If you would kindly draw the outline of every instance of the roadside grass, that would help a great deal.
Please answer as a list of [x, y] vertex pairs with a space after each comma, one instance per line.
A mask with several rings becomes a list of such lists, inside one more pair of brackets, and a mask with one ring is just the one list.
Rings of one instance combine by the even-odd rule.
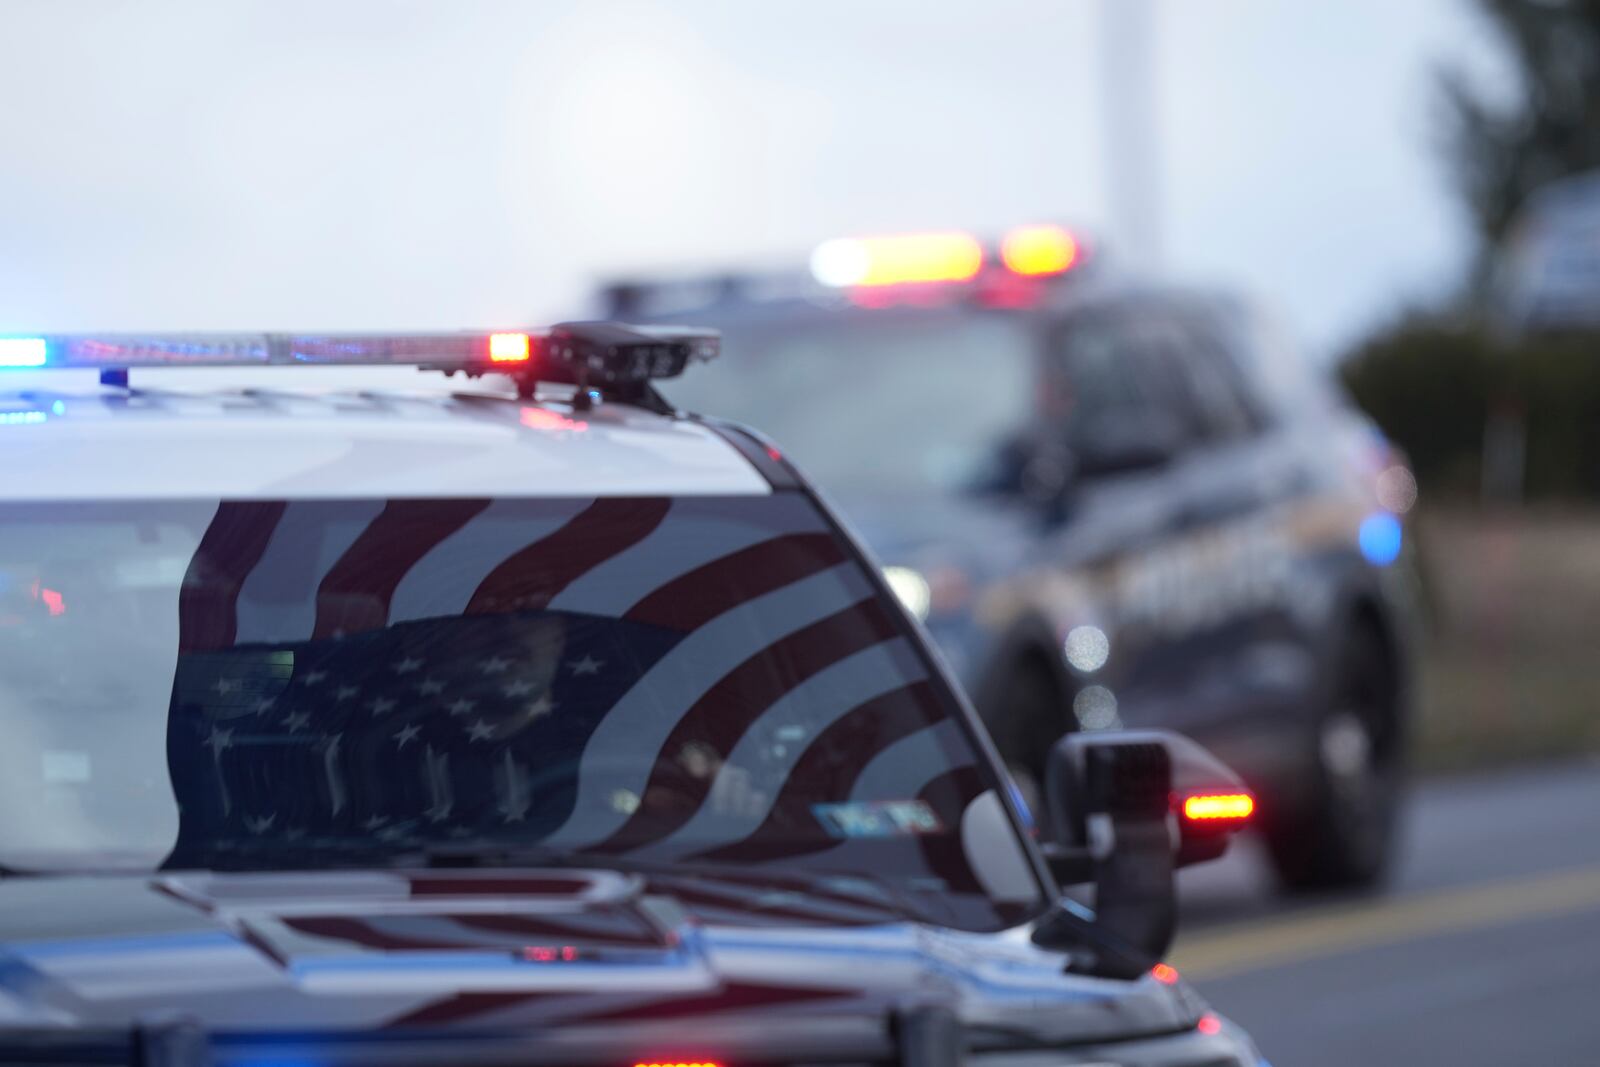
[[1476, 769], [1600, 751], [1600, 509], [1482, 509], [1448, 505], [1419, 513], [1415, 526], [1432, 616], [1421, 665], [1419, 722], [1415, 750], [1419, 770], [1437, 772]]

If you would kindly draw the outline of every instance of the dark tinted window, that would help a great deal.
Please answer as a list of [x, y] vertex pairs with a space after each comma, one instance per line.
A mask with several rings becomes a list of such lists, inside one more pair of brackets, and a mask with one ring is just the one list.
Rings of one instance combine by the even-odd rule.
[[1180, 378], [1191, 391], [1209, 439], [1226, 441], [1251, 435], [1260, 425], [1258, 409], [1245, 385], [1239, 364], [1224, 332], [1209, 318], [1197, 316], [1180, 318], [1174, 322], [1173, 338]]
[[1086, 427], [1095, 420], [1143, 416], [1155, 400], [1140, 368], [1141, 356], [1132, 324], [1111, 316], [1085, 317], [1057, 334], [1052, 352], [1053, 390], [1049, 398], [1049, 415], [1072, 426]]
[[1076, 316], [1052, 334], [1049, 359], [1050, 379], [1045, 392], [1047, 412], [1081, 460], [1105, 457], [1114, 466], [1133, 460], [1156, 441], [1166, 450], [1177, 449], [1196, 435], [1199, 419], [1190, 391], [1173, 383], [1171, 345], [1158, 327], [1135, 314], [1105, 311]]

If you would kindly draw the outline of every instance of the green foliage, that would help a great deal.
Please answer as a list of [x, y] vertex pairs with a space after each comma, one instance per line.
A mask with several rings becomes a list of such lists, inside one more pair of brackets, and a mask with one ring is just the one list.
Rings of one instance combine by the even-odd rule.
[[1485, 427], [1491, 415], [1521, 419], [1526, 438], [1525, 493], [1532, 498], [1600, 498], [1600, 337], [1536, 337], [1501, 341], [1472, 326], [1451, 322], [1411, 319], [1369, 340], [1342, 365], [1342, 376], [1353, 398], [1410, 457], [1423, 489], [1437, 495], [1475, 494], [1479, 491]]
[[1481, 334], [1443, 324], [1416, 321], [1371, 339], [1342, 366], [1344, 381], [1353, 398], [1410, 457], [1421, 484], [1428, 490], [1476, 492], [1489, 397], [1496, 389], [1497, 360], [1493, 347]]
[[1502, 240], [1518, 208], [1540, 187], [1556, 179], [1600, 168], [1600, 0], [1478, 0], [1478, 6], [1514, 66], [1515, 82], [1511, 99], [1501, 100], [1477, 87], [1459, 67], [1442, 70], [1439, 81], [1446, 122], [1444, 147], [1455, 181], [1488, 249]]
[[1504, 358], [1509, 365], [1510, 396], [1524, 416], [1527, 436], [1526, 492], [1533, 497], [1600, 497], [1600, 338], [1531, 338], [1506, 351]]

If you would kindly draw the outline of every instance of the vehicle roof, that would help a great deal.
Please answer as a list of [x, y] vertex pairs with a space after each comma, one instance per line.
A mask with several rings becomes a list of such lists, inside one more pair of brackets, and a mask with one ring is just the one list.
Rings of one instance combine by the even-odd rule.
[[466, 383], [409, 368], [291, 368], [136, 369], [129, 389], [101, 386], [94, 371], [7, 372], [0, 386], [0, 429], [8, 461], [0, 467], [0, 501], [211, 498], [274, 499], [363, 497], [596, 496], [763, 494], [770, 485], [738, 451], [705, 425], [614, 402], [580, 413], [559, 399], [520, 400], [501, 378]]
[[638, 316], [644, 322], [702, 318], [720, 328], [759, 327], [788, 328], [791, 324], [832, 321], [868, 324], [898, 317], [913, 318], [941, 314], [977, 313], [1041, 320], [1059, 320], [1090, 309], [1117, 309], [1155, 306], [1198, 313], [1228, 314], [1240, 308], [1242, 299], [1229, 291], [1105, 272], [1092, 274], [1046, 291], [1037, 302], [1013, 306], [980, 304], [964, 298], [974, 290], [963, 286], [952, 286], [949, 300], [932, 302], [892, 301], [881, 306], [858, 304], [839, 292], [814, 293], [810, 295], [780, 294], [775, 296], [749, 295], [734, 287], [712, 288], [710, 301], [687, 305], [672, 305]]

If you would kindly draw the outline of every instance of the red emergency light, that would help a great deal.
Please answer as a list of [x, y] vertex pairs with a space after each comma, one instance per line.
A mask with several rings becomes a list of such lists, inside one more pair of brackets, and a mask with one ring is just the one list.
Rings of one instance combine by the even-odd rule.
[[1193, 794], [1185, 797], [1182, 804], [1182, 813], [1186, 820], [1211, 824], [1220, 824], [1232, 822], [1242, 822], [1250, 818], [1254, 811], [1254, 798], [1247, 792]]
[[517, 332], [490, 333], [488, 341], [488, 350], [490, 361], [496, 363], [525, 362], [531, 359], [532, 347], [530, 334]]

